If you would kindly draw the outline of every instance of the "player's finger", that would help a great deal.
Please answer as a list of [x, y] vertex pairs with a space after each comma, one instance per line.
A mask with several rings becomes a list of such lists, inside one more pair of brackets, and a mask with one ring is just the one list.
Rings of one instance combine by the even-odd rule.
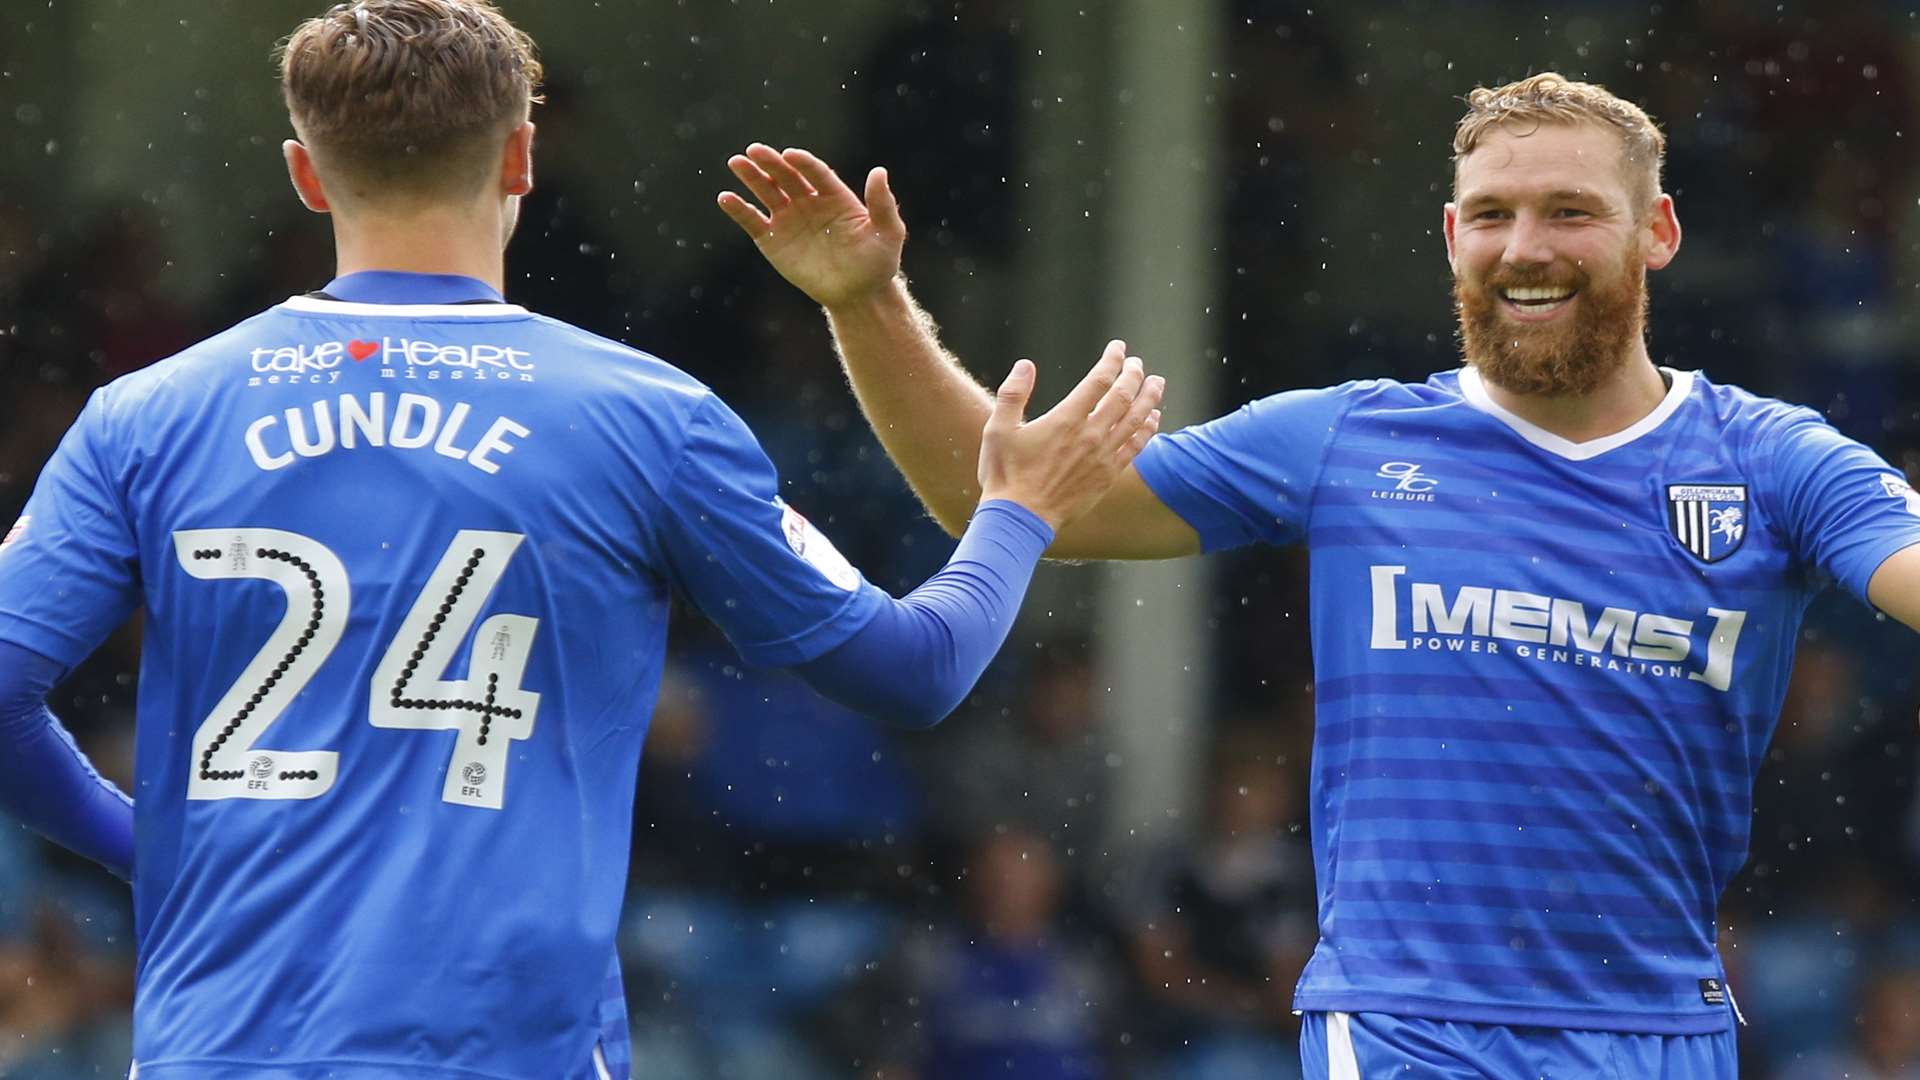
[[822, 160], [804, 148], [790, 146], [781, 155], [784, 162], [796, 171], [816, 191], [823, 193], [845, 191], [851, 196], [851, 191], [834, 170]]
[[815, 195], [817, 191], [799, 171], [794, 168], [778, 150], [764, 144], [756, 143], [748, 147], [746, 153], [781, 189], [789, 197], [797, 200]]
[[988, 428], [1011, 429], [1020, 425], [1024, 420], [1026, 407], [1032, 393], [1036, 379], [1035, 364], [1024, 358], [1017, 361], [996, 392], [993, 410], [988, 422]]
[[728, 159], [728, 168], [770, 212], [776, 212], [786, 206], [790, 201], [786, 195], [758, 165], [746, 156], [736, 154]]
[[1118, 378], [1125, 358], [1125, 342], [1117, 339], [1109, 342], [1100, 359], [1056, 408], [1063, 410], [1063, 415], [1070, 415], [1076, 419], [1089, 415]]
[[1159, 429], [1162, 417], [1161, 411], [1157, 409], [1149, 413], [1139, 428], [1135, 430], [1122, 446], [1120, 456], [1123, 462], [1129, 462], [1139, 454]]
[[1110, 432], [1109, 436], [1115, 446], [1125, 443], [1145, 422], [1148, 416], [1158, 412], [1165, 387], [1165, 378], [1156, 374], [1144, 379], [1139, 393], [1132, 402], [1126, 413]]
[[1117, 427], [1143, 389], [1145, 377], [1143, 362], [1137, 357], [1126, 357], [1119, 375], [1091, 412], [1088, 421], [1093, 430], [1104, 436]]
[[887, 232], [905, 233], [905, 226], [900, 214], [897, 201], [890, 187], [887, 170], [883, 167], [875, 167], [869, 172], [865, 187], [865, 200], [871, 218], [880, 229]]
[[771, 230], [771, 220], [733, 191], [722, 191], [717, 198], [718, 207], [742, 230], [757, 241], [767, 236]]

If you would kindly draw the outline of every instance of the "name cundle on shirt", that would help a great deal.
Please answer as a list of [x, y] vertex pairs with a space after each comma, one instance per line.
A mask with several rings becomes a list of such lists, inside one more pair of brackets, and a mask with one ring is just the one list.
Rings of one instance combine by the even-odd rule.
[[[243, 441], [252, 460], [262, 471], [276, 471], [303, 459], [364, 447], [431, 451], [464, 462], [490, 475], [500, 471], [499, 458], [512, 452], [532, 431], [506, 415], [497, 416], [474, 441], [461, 445], [472, 407], [468, 402], [444, 403], [424, 393], [346, 393], [261, 416], [247, 426]], [[377, 357], [381, 379], [509, 380], [531, 383], [535, 369], [526, 350], [487, 344], [440, 344], [420, 338], [384, 337], [377, 341], [358, 339], [251, 349], [249, 386], [337, 383], [348, 360], [357, 365]]]

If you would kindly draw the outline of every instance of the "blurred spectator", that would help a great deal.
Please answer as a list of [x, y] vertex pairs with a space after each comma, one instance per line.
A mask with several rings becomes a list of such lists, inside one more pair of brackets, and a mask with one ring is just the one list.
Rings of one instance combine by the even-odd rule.
[[1102, 1052], [1103, 1028], [1115, 1019], [1112, 973], [1104, 970], [1087, 944], [1064, 933], [1059, 920], [1063, 878], [1051, 846], [1038, 834], [1010, 827], [984, 836], [972, 847], [966, 870], [966, 917], [959, 922], [944, 920], [910, 935], [899, 952], [897, 968], [886, 972], [892, 986], [877, 998], [861, 1039], [888, 1080], [975, 1080], [1002, 1076], [1011, 1080], [1092, 1080], [1111, 1074]]
[[937, 737], [924, 773], [938, 832], [946, 840], [975, 837], [998, 827], [1015, 827], [1045, 836], [1056, 854], [1070, 863], [1074, 885], [1093, 885], [1081, 876], [1098, 855], [1110, 777], [1107, 743], [1099, 727], [1100, 707], [1087, 641], [1062, 637], [1020, 656], [1032, 665], [1016, 685], [1010, 707], [987, 715], [965, 714], [955, 717]]
[[34, 918], [30, 935], [0, 937], [0, 1074], [15, 1080], [77, 1080], [81, 1078], [123, 1076], [131, 1048], [124, 1033], [132, 997], [132, 977], [124, 955], [102, 956], [88, 951], [67, 923], [45, 908]]
[[1831, 1053], [1818, 1054], [1780, 1073], [1780, 1080], [1920, 1080], [1920, 967], [1899, 967], [1873, 974], [1862, 986], [1851, 1043]]
[[1305, 813], [1296, 777], [1270, 738], [1239, 736], [1222, 741], [1212, 758], [1207, 829], [1194, 845], [1184, 845], [1166, 859], [1140, 902], [1131, 946], [1140, 982], [1170, 1048], [1174, 1075], [1185, 1080], [1246, 1080], [1297, 1075], [1296, 1021], [1291, 1012], [1292, 990], [1317, 938], [1311, 853], [1301, 832], [1291, 828]]

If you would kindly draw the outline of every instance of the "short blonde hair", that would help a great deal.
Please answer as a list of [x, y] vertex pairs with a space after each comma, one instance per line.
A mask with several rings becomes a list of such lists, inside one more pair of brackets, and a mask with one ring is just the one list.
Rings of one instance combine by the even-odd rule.
[[487, 0], [363, 0], [339, 4], [299, 25], [277, 49], [284, 96], [293, 124], [322, 167], [365, 185], [374, 196], [433, 197], [476, 190], [485, 178], [484, 163], [492, 158], [506, 132], [527, 118], [543, 73], [533, 42]]
[[1617, 96], [1600, 85], [1570, 80], [1556, 72], [1544, 72], [1495, 88], [1477, 87], [1464, 97], [1469, 109], [1457, 124], [1453, 142], [1455, 167], [1480, 144], [1488, 129], [1496, 127], [1518, 134], [1528, 134], [1541, 124], [1594, 124], [1613, 129], [1622, 140], [1622, 162], [1636, 200], [1635, 214], [1646, 213], [1660, 191], [1660, 177], [1665, 151], [1665, 137], [1651, 117], [1640, 106]]

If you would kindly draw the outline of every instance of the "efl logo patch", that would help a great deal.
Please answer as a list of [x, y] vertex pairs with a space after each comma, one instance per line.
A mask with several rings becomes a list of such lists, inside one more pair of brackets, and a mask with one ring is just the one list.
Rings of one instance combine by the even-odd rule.
[[850, 592], [858, 589], [862, 578], [857, 570], [807, 518], [782, 500], [776, 499], [783, 512], [782, 529], [789, 546], [799, 557], [820, 572], [837, 587]]
[[5, 535], [4, 539], [0, 539], [0, 552], [4, 550], [22, 536], [26, 532], [31, 520], [30, 515], [23, 515], [14, 523]]
[[1887, 495], [1894, 498], [1903, 499], [1909, 511], [1920, 516], [1920, 493], [1907, 483], [1904, 478], [1890, 474], [1886, 474], [1881, 477], [1881, 483]]
[[1670, 533], [1690, 552], [1704, 562], [1711, 563], [1724, 559], [1739, 548], [1747, 532], [1747, 485], [1668, 485]]

